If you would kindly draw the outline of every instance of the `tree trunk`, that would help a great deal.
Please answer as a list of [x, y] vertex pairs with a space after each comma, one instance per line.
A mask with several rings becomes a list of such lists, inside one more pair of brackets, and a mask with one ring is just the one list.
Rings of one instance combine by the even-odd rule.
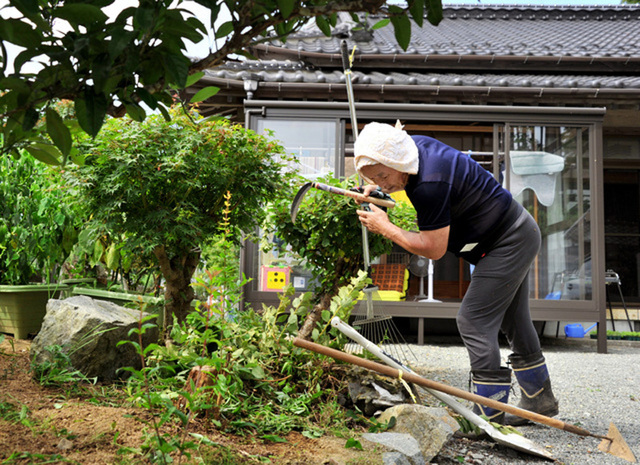
[[341, 257], [335, 265], [335, 273], [336, 279], [330, 288], [321, 293], [319, 297], [319, 303], [310, 311], [298, 333], [298, 337], [309, 340], [313, 330], [321, 319], [322, 311], [331, 309], [330, 308], [332, 298], [336, 295], [340, 287], [344, 285], [342, 277], [344, 272], [347, 267], [347, 263]]
[[173, 323], [174, 314], [178, 322], [183, 322], [191, 310], [191, 303], [195, 296], [195, 294], [191, 286], [191, 279], [199, 263], [200, 255], [200, 249], [194, 249], [181, 255], [169, 257], [163, 245], [159, 246], [154, 249], [154, 253], [158, 260], [162, 274], [165, 280], [165, 289], [164, 328], [167, 335]]
[[331, 300], [334, 294], [332, 293], [327, 293], [320, 296], [320, 301], [307, 315], [302, 326], [298, 332], [298, 337], [309, 340], [313, 330], [321, 319], [322, 311], [330, 309]]

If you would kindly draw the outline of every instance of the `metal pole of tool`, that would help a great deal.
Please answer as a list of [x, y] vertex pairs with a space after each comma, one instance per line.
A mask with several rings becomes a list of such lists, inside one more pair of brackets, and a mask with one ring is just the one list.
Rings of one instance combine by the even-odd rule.
[[[354, 144], [358, 137], [358, 126], [355, 108], [354, 95], [352, 83], [352, 79], [351, 60], [349, 56], [346, 39], [341, 42], [341, 51], [349, 108]], [[362, 230], [363, 254], [365, 269], [369, 276], [371, 275], [371, 270], [369, 250], [368, 232], [365, 226], [361, 224]], [[367, 318], [373, 318], [373, 312], [372, 293], [365, 290], [367, 313]], [[359, 185], [363, 184], [362, 178]], [[355, 46], [354, 51], [355, 54]]]

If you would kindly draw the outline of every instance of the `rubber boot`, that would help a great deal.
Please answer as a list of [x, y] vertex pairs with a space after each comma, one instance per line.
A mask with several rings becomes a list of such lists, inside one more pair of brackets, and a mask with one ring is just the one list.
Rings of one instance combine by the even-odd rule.
[[[471, 380], [473, 388], [473, 393], [485, 397], [504, 403], [508, 403], [509, 393], [511, 385], [511, 369], [502, 367], [498, 370], [473, 370], [471, 373]], [[473, 408], [473, 412], [479, 415], [484, 415], [489, 421], [502, 424], [504, 420], [505, 415], [503, 411], [495, 409], [476, 403]]]
[[[521, 391], [521, 398], [518, 407], [547, 416], [552, 417], [559, 413], [559, 404], [552, 392], [548, 370], [542, 353], [539, 351], [533, 354], [522, 356], [513, 354], [509, 357], [510, 363], [513, 369]], [[504, 424], [517, 426], [529, 423], [528, 420], [512, 415], [506, 415]]]

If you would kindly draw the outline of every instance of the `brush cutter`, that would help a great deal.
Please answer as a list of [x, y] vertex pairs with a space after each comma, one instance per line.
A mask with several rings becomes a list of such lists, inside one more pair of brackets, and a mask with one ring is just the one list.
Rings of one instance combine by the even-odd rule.
[[297, 337], [292, 340], [294, 345], [338, 360], [357, 365], [370, 370], [395, 378], [401, 377], [408, 382], [416, 384], [426, 388], [438, 391], [527, 419], [531, 421], [549, 426], [581, 436], [588, 436], [603, 439], [597, 448], [602, 451], [631, 462], [635, 463], [636, 459], [633, 453], [613, 423], [610, 423], [608, 435], [600, 435], [592, 433], [580, 427], [508, 404], [484, 397], [450, 386], [430, 380], [412, 373], [407, 373], [400, 370], [333, 349]]
[[389, 195], [378, 190], [374, 191], [368, 196], [356, 191], [349, 190], [317, 182], [307, 182], [299, 189], [291, 205], [291, 218], [294, 223], [300, 206], [305, 195], [311, 188], [317, 189], [334, 194], [345, 196], [367, 203], [372, 203], [385, 208], [392, 208], [395, 206], [395, 202]]
[[[551, 453], [546, 449], [517, 433], [504, 433], [447, 394], [432, 389], [426, 388], [427, 392], [446, 405], [484, 432], [497, 443], [514, 449], [519, 451], [551, 460], [553, 460]], [[353, 328], [344, 322], [338, 317], [334, 317], [331, 321], [331, 325], [339, 330], [345, 335], [393, 368], [403, 371], [403, 376], [408, 373], [415, 374], [411, 369], [405, 366], [360, 334]]]

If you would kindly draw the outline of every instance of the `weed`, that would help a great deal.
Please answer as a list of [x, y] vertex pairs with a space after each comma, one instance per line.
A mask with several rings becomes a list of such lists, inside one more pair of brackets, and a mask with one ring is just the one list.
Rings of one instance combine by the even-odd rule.
[[[175, 318], [171, 326], [170, 343], [163, 346], [154, 343], [143, 348], [142, 335], [154, 325], [141, 315], [138, 327], [131, 331], [139, 337], [118, 344], [132, 344], [140, 356], [142, 369], [129, 369], [131, 376], [127, 381], [126, 389], [132, 401], [151, 412], [150, 419], [145, 421], [144, 443], [138, 448], [122, 449], [120, 453], [139, 455], [150, 462], [165, 464], [176, 460], [190, 459], [195, 450], [202, 454], [210, 447], [226, 461], [229, 452], [204, 437], [188, 432], [190, 421], [197, 416], [223, 431], [252, 435], [268, 441], [279, 441], [292, 430], [303, 431], [307, 437], [319, 437], [323, 432], [317, 425], [327, 428], [343, 425], [345, 417], [332, 390], [335, 378], [331, 376], [326, 358], [293, 346], [288, 336], [296, 334], [305, 316], [313, 307], [312, 295], [308, 293], [294, 299], [292, 286], [285, 290], [278, 306], [265, 306], [258, 312], [251, 310], [239, 311], [239, 298], [242, 288], [248, 281], [244, 278], [239, 279], [232, 264], [234, 248], [219, 246], [218, 270], [205, 272], [196, 279], [196, 283], [209, 297], [207, 304], [199, 305], [181, 323]], [[351, 284], [340, 289], [312, 332], [312, 340], [329, 346], [341, 348], [347, 340], [342, 334], [329, 324], [334, 315], [346, 320], [369, 278], [362, 272]], [[219, 239], [224, 243], [232, 232], [226, 228]], [[230, 210], [230, 197], [226, 196], [225, 209]]]
[[35, 454], [27, 452], [14, 452], [6, 459], [1, 463], [5, 464], [18, 463], [45, 464], [70, 463], [71, 461], [66, 459], [62, 456], [58, 454]]
[[41, 363], [32, 362], [32, 368], [33, 374], [38, 383], [44, 386], [58, 387], [70, 383], [78, 383], [83, 382], [96, 384], [97, 378], [89, 378], [73, 367], [70, 360], [70, 355], [60, 346], [55, 345], [44, 348], [49, 355], [45, 361]]

